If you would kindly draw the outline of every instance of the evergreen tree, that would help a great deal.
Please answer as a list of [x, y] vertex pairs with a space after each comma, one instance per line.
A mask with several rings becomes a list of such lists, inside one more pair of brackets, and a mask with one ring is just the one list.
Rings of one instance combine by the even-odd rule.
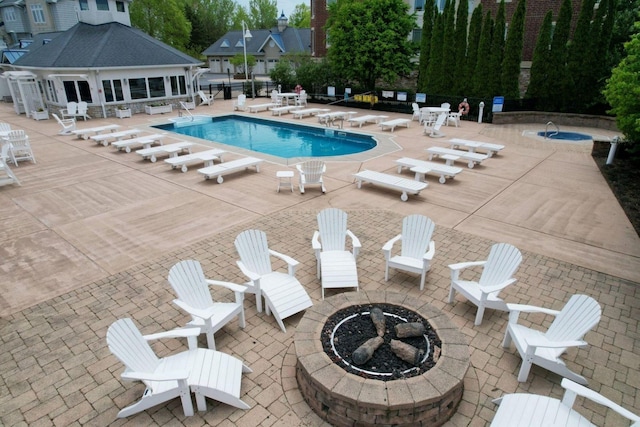
[[473, 95], [477, 97], [482, 97], [484, 98], [492, 96], [491, 92], [488, 89], [487, 83], [495, 70], [490, 70], [490, 64], [491, 42], [493, 30], [493, 21], [490, 10], [488, 11], [483, 22], [481, 35], [478, 48], [477, 61], [474, 74], [473, 75]]
[[427, 68], [427, 85], [425, 91], [431, 93], [441, 93], [443, 79], [442, 78], [442, 63], [444, 32], [444, 19], [443, 14], [437, 13], [431, 42], [430, 57], [430, 61]]
[[[592, 34], [591, 23], [593, 15], [595, 0], [583, 0], [574, 34], [569, 46], [567, 55], [566, 78], [566, 85], [564, 93], [565, 104], [563, 110], [574, 112], [584, 107], [590, 100], [586, 98], [592, 96], [586, 86], [594, 83], [593, 74], [594, 70], [588, 67], [591, 65], [589, 59], [595, 52], [590, 51], [592, 46], [591, 39]], [[599, 38], [599, 31], [597, 35]]]
[[480, 3], [474, 10], [472, 14], [469, 26], [468, 44], [465, 73], [461, 80], [464, 84], [462, 88], [462, 96], [472, 92], [473, 88], [473, 78], [475, 72], [478, 54], [478, 48], [481, 36], [482, 28], [482, 20], [483, 16], [482, 11], [482, 6]]
[[417, 86], [417, 92], [426, 92], [427, 88], [427, 68], [430, 61], [430, 50], [436, 10], [435, 4], [435, 0], [426, 0], [424, 7], [420, 53]]
[[526, 7], [526, 0], [519, 0], [518, 4], [511, 20], [505, 46], [504, 56], [502, 64], [502, 78], [501, 85], [504, 96], [509, 98], [516, 99], [520, 98], [519, 80], [524, 36], [525, 11]]
[[467, 30], [469, 22], [468, 21], [468, 9], [469, 7], [468, 0], [459, 0], [455, 25], [455, 66], [453, 74], [454, 80], [453, 93], [462, 96], [465, 92], [465, 81], [467, 66], [466, 67], [467, 51]]
[[567, 62], [567, 46], [569, 38], [572, 13], [572, 9], [571, 0], [563, 0], [553, 34], [550, 53], [550, 64], [548, 76], [548, 83], [549, 87], [547, 100], [549, 101], [546, 108], [552, 111], [559, 111], [564, 99], [566, 60]]
[[533, 55], [532, 63], [530, 73], [530, 79], [525, 98], [530, 98], [537, 99], [538, 108], [544, 109], [547, 105], [545, 100], [549, 97], [549, 80], [550, 68], [555, 67], [551, 62], [551, 54], [550, 49], [553, 13], [550, 10], [545, 16], [539, 32], [537, 41]]
[[441, 72], [443, 77], [442, 88], [438, 93], [445, 94], [452, 93], [452, 89], [454, 84], [453, 71], [456, 65], [455, 40], [455, 0], [447, 0], [443, 14], [444, 14], [444, 34], [443, 57]]
[[489, 96], [502, 95], [501, 80], [501, 69], [504, 53], [506, 24], [504, 0], [501, 0], [496, 17], [492, 36], [489, 69], [492, 71], [486, 83]]
[[595, 54], [590, 55], [591, 63], [590, 67], [594, 70], [593, 76], [594, 80], [593, 84], [589, 88], [592, 95], [590, 98], [594, 104], [606, 102], [601, 93], [607, 80], [611, 75], [612, 70], [615, 64], [611, 61], [613, 56], [609, 53], [615, 48], [612, 45], [612, 36], [614, 24], [616, 17], [616, 0], [601, 0], [596, 18], [596, 23], [592, 27], [592, 33], [599, 33], [592, 35], [593, 45], [591, 49]]

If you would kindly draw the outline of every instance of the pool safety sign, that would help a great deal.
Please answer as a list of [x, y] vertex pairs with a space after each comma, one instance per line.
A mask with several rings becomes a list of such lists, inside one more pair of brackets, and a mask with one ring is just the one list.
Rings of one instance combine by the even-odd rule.
[[503, 111], [504, 101], [504, 97], [502, 96], [497, 96], [493, 98], [493, 101], [492, 112], [501, 112]]

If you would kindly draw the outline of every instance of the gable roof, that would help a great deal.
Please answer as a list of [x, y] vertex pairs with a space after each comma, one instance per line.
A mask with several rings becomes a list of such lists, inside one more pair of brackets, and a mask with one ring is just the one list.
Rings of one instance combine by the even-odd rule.
[[139, 30], [116, 22], [95, 25], [79, 22], [68, 30], [61, 33], [45, 44], [30, 47], [29, 52], [14, 62], [14, 66], [48, 68], [100, 68], [154, 66], [187, 66], [203, 64], [202, 62], [167, 45]]
[[[246, 46], [247, 53], [258, 57], [264, 55], [263, 47], [271, 40], [278, 46], [282, 53], [310, 52], [311, 30], [308, 28], [298, 28], [288, 27], [281, 32], [275, 27], [270, 30], [250, 30], [252, 36], [251, 40], [248, 40]], [[228, 32], [205, 50], [202, 54], [206, 56], [232, 56], [239, 53], [243, 53], [242, 40], [243, 33], [240, 29]]]

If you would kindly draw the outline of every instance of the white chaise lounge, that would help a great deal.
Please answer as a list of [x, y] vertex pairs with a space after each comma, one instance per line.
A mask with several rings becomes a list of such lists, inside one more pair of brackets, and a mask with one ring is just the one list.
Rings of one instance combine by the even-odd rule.
[[410, 119], [401, 119], [401, 118], [378, 123], [382, 130], [389, 129], [393, 132], [395, 128], [396, 127], [400, 126], [404, 126], [408, 128], [411, 121]]
[[453, 179], [456, 175], [462, 172], [462, 168], [457, 167], [435, 162], [426, 161], [405, 157], [396, 160], [398, 167], [398, 173], [402, 173], [402, 168], [404, 167], [415, 173], [415, 180], [423, 182], [427, 173], [439, 175], [439, 183], [444, 184], [447, 178]]
[[476, 163], [479, 164], [484, 160], [485, 160], [490, 156], [483, 154], [470, 152], [462, 150], [457, 150], [435, 146], [425, 149], [429, 154], [429, 160], [432, 160], [436, 156], [445, 159], [447, 165], [452, 165], [455, 160], [463, 159], [468, 162], [467, 164], [469, 168], [473, 168]]
[[366, 170], [354, 174], [358, 188], [361, 188], [363, 182], [368, 182], [383, 187], [401, 191], [401, 201], [408, 201], [408, 194], [412, 194], [417, 195], [429, 185], [426, 183], [417, 181], [379, 172]]
[[476, 152], [477, 149], [482, 149], [480, 150], [486, 151], [488, 156], [491, 157], [506, 147], [504, 145], [492, 143], [455, 138], [449, 139], [450, 148], [455, 149], [459, 147], [463, 147], [467, 148], [471, 152]]
[[285, 105], [287, 106], [283, 106], [271, 108], [272, 115], [276, 115], [281, 116], [282, 114], [286, 114], [292, 111], [297, 110], [301, 108], [301, 106], [295, 105]]
[[148, 149], [154, 144], [158, 145], [162, 145], [162, 141], [167, 135], [164, 133], [158, 133], [156, 134], [144, 135], [134, 138], [119, 140], [112, 143], [111, 145], [118, 150], [123, 150], [129, 154], [133, 148], [140, 147], [144, 149]]
[[316, 108], [310, 108], [306, 109], [296, 110], [292, 112], [294, 118], [296, 118], [301, 119], [307, 116], [313, 116], [318, 114], [325, 113], [331, 111], [330, 109]]
[[158, 156], [167, 155], [170, 157], [177, 157], [179, 153], [186, 152], [191, 153], [191, 148], [194, 144], [190, 142], [181, 141], [175, 143], [147, 148], [135, 151], [144, 159], [149, 159], [152, 163], [156, 162]]
[[200, 174], [204, 175], [205, 179], [211, 179], [216, 177], [218, 183], [223, 184], [223, 175], [224, 175], [247, 169], [252, 166], [256, 167], [256, 172], [259, 172], [259, 166], [264, 160], [252, 157], [247, 157], [199, 169], [197, 170]]
[[75, 135], [80, 139], [88, 139], [92, 135], [98, 135], [104, 132], [114, 132], [122, 126], [115, 124], [110, 124], [108, 125], [100, 126], [96, 127], [81, 129], [77, 129], [71, 132], [71, 133]]
[[221, 163], [223, 160], [222, 156], [227, 151], [220, 149], [211, 149], [209, 150], [173, 157], [164, 160], [174, 169], [180, 167], [182, 172], [186, 174], [189, 165], [204, 163], [205, 167], [213, 166], [215, 160], [219, 159]]
[[121, 140], [125, 138], [133, 138], [142, 132], [140, 129], [129, 129], [121, 131], [104, 134], [100, 134], [89, 137], [98, 144], [102, 144], [105, 147], [109, 145], [110, 141], [117, 141]]
[[373, 123], [378, 124], [384, 120], [388, 118], [388, 116], [382, 115], [362, 115], [364, 116], [352, 117], [347, 120], [351, 125], [353, 127], [357, 123], [361, 128], [363, 124], [369, 123]]
[[249, 112], [254, 113], [256, 113], [262, 111], [266, 111], [270, 109], [271, 108], [276, 107], [279, 105], [276, 103], [264, 103], [262, 104], [250, 105], [248, 106]]
[[317, 116], [319, 123], [329, 125], [335, 121], [342, 120], [347, 120], [351, 117], [357, 113], [352, 111], [346, 112], [338, 111], [336, 112], [331, 112], [318, 114]]

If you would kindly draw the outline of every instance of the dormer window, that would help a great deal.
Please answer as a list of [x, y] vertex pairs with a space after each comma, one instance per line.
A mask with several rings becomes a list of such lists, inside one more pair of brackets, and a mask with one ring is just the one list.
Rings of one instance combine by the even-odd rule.
[[125, 12], [125, 5], [123, 1], [116, 1], [116, 8], [117, 12]]
[[242, 47], [244, 46], [243, 41], [241, 38], [236, 44], [235, 47]]
[[221, 42], [221, 47], [224, 48], [228, 48], [230, 47], [230, 43], [229, 43], [228, 39], [224, 39], [222, 43]]
[[80, 10], [89, 10], [88, 0], [79, 0]]
[[96, 0], [97, 9], [100, 11], [109, 11], [109, 9], [108, 0]]

